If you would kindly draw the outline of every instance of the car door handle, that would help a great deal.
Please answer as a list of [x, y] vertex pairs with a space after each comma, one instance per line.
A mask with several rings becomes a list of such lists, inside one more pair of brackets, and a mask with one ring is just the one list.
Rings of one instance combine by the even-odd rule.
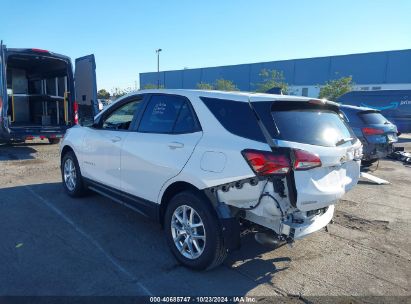
[[121, 141], [121, 137], [116, 136], [112, 138], [111, 137], [111, 141], [114, 143]]
[[168, 145], [170, 149], [183, 148], [184, 146], [184, 144], [179, 142], [170, 142]]

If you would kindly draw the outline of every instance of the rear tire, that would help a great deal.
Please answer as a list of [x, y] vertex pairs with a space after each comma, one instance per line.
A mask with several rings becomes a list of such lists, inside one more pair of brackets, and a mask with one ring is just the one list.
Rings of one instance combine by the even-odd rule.
[[167, 242], [173, 254], [180, 263], [187, 267], [197, 270], [208, 270], [218, 266], [223, 262], [227, 255], [227, 251], [224, 245], [221, 227], [216, 214], [207, 200], [190, 191], [184, 191], [174, 196], [171, 200], [167, 208], [164, 219], [164, 225]]
[[57, 144], [61, 141], [60, 140], [59, 138], [48, 138], [49, 143], [53, 145], [53, 144]]
[[63, 157], [61, 163], [61, 171], [63, 184], [64, 188], [68, 195], [74, 197], [78, 197], [83, 196], [86, 192], [86, 187], [85, 187], [77, 159], [73, 151], [68, 151]]

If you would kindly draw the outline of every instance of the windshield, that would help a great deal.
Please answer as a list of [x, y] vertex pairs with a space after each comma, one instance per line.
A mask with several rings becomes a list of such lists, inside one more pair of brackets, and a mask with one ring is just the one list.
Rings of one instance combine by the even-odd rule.
[[370, 112], [366, 113], [359, 113], [359, 115], [363, 122], [367, 124], [383, 124], [387, 122], [387, 120], [383, 115], [378, 112]]
[[322, 109], [293, 109], [295, 110], [279, 111], [272, 111], [272, 115], [279, 132], [279, 139], [307, 144], [324, 146], [329, 147], [342, 146], [346, 144], [351, 144], [351, 142], [355, 137], [340, 116], [334, 111]]

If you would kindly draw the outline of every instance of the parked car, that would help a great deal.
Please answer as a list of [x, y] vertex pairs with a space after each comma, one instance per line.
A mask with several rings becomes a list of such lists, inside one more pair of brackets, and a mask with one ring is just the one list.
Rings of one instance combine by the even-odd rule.
[[99, 103], [99, 109], [100, 111], [106, 107], [111, 103], [109, 99], [98, 99]]
[[98, 110], [99, 112], [103, 110], [105, 105], [104, 106], [103, 100], [99, 99], [97, 99], [98, 105]]
[[356, 135], [361, 141], [363, 145], [363, 151], [362, 166], [368, 166], [380, 159], [385, 157], [394, 151], [393, 144], [399, 140], [397, 136], [398, 132], [397, 127], [384, 117], [379, 110], [363, 107], [347, 105], [341, 105], [340, 109], [344, 114], [347, 122], [353, 130]]
[[95, 64], [93, 55], [86, 56], [76, 60], [76, 73], [75, 77], [78, 81], [74, 81], [70, 57], [39, 49], [21, 49], [7, 48], [1, 42], [0, 47], [0, 142], [21, 142], [35, 138], [48, 139], [50, 143], [58, 143], [60, 139], [68, 128], [80, 122], [92, 121], [93, 116], [97, 113], [92, 106], [96, 100], [95, 89]]
[[381, 111], [381, 114], [394, 124], [395, 124], [399, 132], [406, 133], [411, 132], [411, 90], [374, 90], [372, 91], [352, 91], [345, 94], [338, 98], [337, 102], [344, 104], [365, 107]]
[[68, 130], [61, 146], [61, 174], [66, 192], [73, 197], [83, 195], [88, 188], [162, 223], [170, 250], [182, 264], [195, 269], [209, 269], [222, 263], [228, 251], [238, 248], [240, 241], [240, 223], [251, 223], [270, 231], [278, 241], [289, 242], [302, 238], [324, 227], [331, 221], [337, 201], [357, 183], [360, 174], [361, 144], [341, 117], [337, 103], [293, 96], [248, 93], [165, 89], [140, 91], [121, 98], [97, 115], [91, 127], [76, 126]]

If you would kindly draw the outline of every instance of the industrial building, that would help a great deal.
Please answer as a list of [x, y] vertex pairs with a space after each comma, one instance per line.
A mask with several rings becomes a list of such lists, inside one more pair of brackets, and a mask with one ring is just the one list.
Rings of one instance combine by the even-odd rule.
[[224, 66], [203, 68], [144, 73], [140, 73], [140, 87], [143, 88], [147, 85], [157, 85], [158, 81], [164, 88], [172, 88], [195, 89], [200, 82], [213, 83], [218, 79], [225, 79], [233, 81], [238, 88], [243, 91], [254, 91], [262, 80], [259, 74], [264, 69], [282, 71], [286, 82], [289, 86], [289, 93], [293, 95], [317, 97], [321, 86], [327, 81], [345, 76], [352, 76], [355, 84], [354, 90], [362, 91], [385, 90], [411, 90], [411, 49], [344, 55], [301, 59], [296, 59]]

